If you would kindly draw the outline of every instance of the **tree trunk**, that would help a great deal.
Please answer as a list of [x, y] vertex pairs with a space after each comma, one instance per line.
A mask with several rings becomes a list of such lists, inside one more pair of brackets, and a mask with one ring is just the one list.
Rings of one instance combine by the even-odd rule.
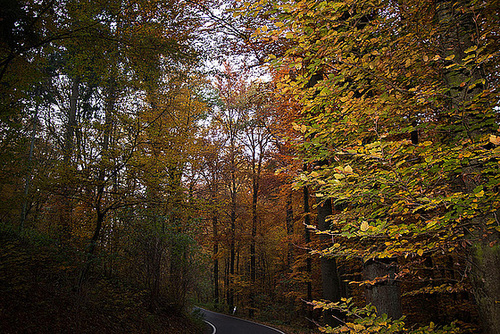
[[[68, 113], [68, 118], [65, 131], [64, 140], [63, 155], [64, 167], [69, 169], [71, 165], [71, 159], [73, 155], [74, 147], [74, 142], [75, 132], [77, 125], [76, 117], [77, 113], [77, 107], [79, 96], [79, 85], [80, 81], [78, 77], [73, 79], [70, 96], [70, 107]], [[60, 241], [63, 245], [68, 243], [71, 237], [71, 226], [72, 208], [70, 199], [72, 191], [70, 184], [65, 184], [62, 191], [61, 200], [61, 207], [59, 211], [59, 225]]]
[[[320, 258], [322, 281], [323, 298], [332, 302], [337, 302], [341, 300], [342, 295], [341, 282], [335, 258], [333, 257], [329, 258], [324, 256]], [[323, 204], [319, 204], [317, 208], [318, 212], [317, 218], [318, 224], [318, 229], [321, 231], [325, 231], [329, 229], [326, 218], [332, 214], [332, 206], [331, 199], [327, 199]], [[336, 318], [340, 318], [341, 314], [335, 314], [327, 312], [324, 315], [326, 322], [332, 326], [340, 325], [339, 321], [335, 319], [332, 315], [335, 315]], [[321, 233], [320, 238], [324, 246], [328, 247], [328, 243], [332, 241], [329, 236]]]
[[293, 236], [294, 230], [293, 212], [292, 199], [292, 192], [289, 193], [286, 203], [286, 230], [288, 239], [287, 267], [288, 266], [290, 272], [294, 261], [293, 245], [292, 240], [289, 239]]
[[250, 273], [252, 285], [250, 299], [250, 304], [249, 315], [252, 319], [254, 315], [255, 303], [255, 294], [256, 270], [256, 243], [257, 229], [258, 219], [257, 210], [259, 187], [259, 181], [261, 168], [262, 158], [262, 154], [256, 159], [254, 150], [254, 155], [252, 158], [252, 224], [251, 235], [250, 256], [251, 260], [250, 269]]
[[368, 285], [366, 289], [366, 294], [367, 302], [373, 304], [377, 309], [377, 314], [385, 314], [394, 319], [399, 319], [402, 315], [399, 286], [395, 280], [395, 274], [397, 270], [397, 259], [375, 259], [365, 262], [363, 272], [364, 280], [368, 280], [372, 281], [377, 280], [378, 282], [372, 285]]
[[232, 135], [230, 139], [231, 157], [231, 179], [230, 192], [231, 196], [230, 229], [230, 270], [228, 280], [229, 289], [228, 290], [228, 304], [231, 310], [233, 309], [234, 305], [234, 289], [232, 285], [235, 271], [235, 245], [236, 217], [236, 175], [236, 156], [235, 158], [236, 150], [234, 141], [235, 139]]
[[[106, 164], [102, 162], [98, 175], [95, 203], [96, 215], [97, 215], [95, 229], [88, 250], [87, 260], [80, 276], [79, 284], [79, 288], [81, 288], [83, 283], [86, 279], [92, 263], [95, 257], [95, 250], [100, 236], [105, 216], [110, 207], [103, 208], [106, 184], [105, 176], [106, 176]], [[107, 91], [105, 111], [105, 118], [104, 131], [101, 152], [101, 162], [103, 161], [108, 153], [112, 130], [112, 113], [114, 109], [114, 105], [116, 100], [116, 89], [114, 80], [111, 79], [108, 84]]]
[[[233, 280], [235, 271], [235, 233], [236, 225], [235, 220], [236, 222], [236, 205], [235, 200], [232, 199], [231, 210], [231, 215], [230, 220], [231, 218], [230, 233], [230, 261], [229, 265], [228, 288], [228, 304], [231, 310], [234, 306], [234, 289], [232, 285]], [[236, 196], [231, 196], [234, 197]]]
[[[495, 334], [500, 333], [500, 250], [499, 242], [500, 236], [498, 232], [488, 228], [487, 220], [497, 220], [496, 213], [475, 217], [470, 222], [472, 227], [469, 240], [472, 245], [469, 249], [469, 255], [472, 263], [471, 270], [474, 295], [477, 303], [484, 334]], [[480, 64], [467, 71], [449, 69], [444, 71], [444, 80], [449, 89], [449, 109], [462, 112], [461, 124], [466, 131], [468, 138], [474, 142], [480, 140], [481, 136], [496, 133], [497, 124], [494, 113], [487, 114], [482, 109], [480, 113], [475, 112], [474, 108], [468, 109], [473, 98], [483, 90], [484, 85], [478, 85], [472, 89], [464, 89], [462, 83], [475, 82], [483, 78], [487, 84], [488, 77]], [[476, 24], [476, 18], [481, 16], [480, 9], [476, 14], [467, 9], [470, 1], [462, 0], [442, 0], [437, 2], [436, 13], [437, 19], [443, 32], [441, 40], [442, 58], [454, 55], [456, 62], [466, 65], [463, 60], [467, 55], [464, 50], [474, 45], [478, 46], [481, 32]], [[467, 166], [463, 168], [461, 178], [467, 193], [472, 194], [477, 186], [483, 185], [487, 182], [481, 174], [483, 168], [481, 163], [472, 159]], [[451, 139], [458, 141], [463, 138], [459, 137]]]
[[70, 106], [68, 114], [68, 120], [66, 126], [64, 141], [64, 160], [66, 167], [70, 162], [71, 158], [73, 154], [74, 144], [74, 138], [75, 132], [77, 125], [76, 119], [77, 111], [77, 104], [79, 96], [79, 85], [80, 81], [78, 77], [73, 79], [71, 90], [70, 101]]
[[40, 103], [36, 102], [35, 111], [33, 118], [33, 124], [30, 144], [30, 148], [28, 156], [27, 165], [27, 170], [25, 184], [23, 202], [19, 229], [22, 231], [24, 229], [24, 225], [26, 218], [27, 214], [28, 202], [28, 195], [30, 186], [32, 179], [32, 161], [34, 149], [35, 140], [36, 132], [36, 126], [38, 122], [38, 118], [39, 104]]
[[218, 254], [219, 250], [218, 235], [218, 223], [216, 214], [215, 212], [213, 218], [212, 216], [213, 238], [213, 269], [214, 291], [214, 298], [215, 308], [218, 309], [219, 299], [219, 265]]
[[[341, 292], [340, 279], [335, 258], [321, 257], [322, 286], [323, 288], [323, 298], [330, 301], [335, 302], [340, 301], [341, 297]], [[318, 214], [317, 218], [318, 222], [318, 228], [321, 232], [330, 229], [325, 219], [332, 214], [332, 209], [331, 200], [329, 199], [322, 204], [318, 205]], [[331, 241], [330, 236], [321, 233], [320, 240], [325, 244]]]
[[500, 333], [500, 247], [498, 243], [499, 237], [497, 233], [486, 238], [481, 237], [473, 246], [472, 250], [472, 261], [474, 270], [472, 274], [472, 281], [474, 288], [474, 294], [479, 310], [481, 323], [485, 334], [496, 334]]
[[[304, 219], [305, 230], [304, 228], [304, 235], [306, 247], [309, 247], [311, 240], [310, 232], [308, 226], [311, 226], [310, 218], [309, 195], [309, 191], [307, 187], [303, 187], [303, 192]], [[312, 301], [312, 260], [310, 255], [308, 253], [306, 260], [306, 282], [307, 300], [308, 302]], [[307, 317], [309, 321], [308, 323], [310, 328], [314, 328], [313, 315], [312, 308], [309, 306], [307, 306]]]

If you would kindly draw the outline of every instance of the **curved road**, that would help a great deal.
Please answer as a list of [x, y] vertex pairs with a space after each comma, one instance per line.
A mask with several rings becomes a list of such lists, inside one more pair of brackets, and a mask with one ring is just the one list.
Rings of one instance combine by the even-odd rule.
[[210, 328], [204, 333], [209, 334], [286, 334], [281, 331], [264, 325], [222, 314], [203, 309], [199, 309], [204, 316], [204, 320], [208, 323]]

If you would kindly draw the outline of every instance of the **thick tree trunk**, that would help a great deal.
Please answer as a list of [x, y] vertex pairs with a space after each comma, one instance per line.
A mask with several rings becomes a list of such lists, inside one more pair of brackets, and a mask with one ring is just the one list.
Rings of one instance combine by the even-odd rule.
[[472, 250], [472, 260], [474, 269], [472, 280], [474, 287], [474, 294], [479, 310], [481, 317], [481, 322], [484, 334], [496, 334], [500, 333], [500, 247], [498, 243], [499, 237], [497, 232], [496, 235], [491, 235], [487, 238], [483, 238], [475, 243]]
[[79, 277], [78, 282], [78, 290], [81, 290], [83, 284], [87, 278], [93, 261], [95, 257], [94, 255], [97, 244], [99, 238], [103, 223], [106, 212], [102, 212], [98, 210], [97, 215], [96, 224], [93, 235], [90, 242], [87, 252], [87, 258]]
[[[341, 280], [338, 271], [336, 260], [335, 258], [321, 257], [320, 261], [321, 265], [322, 286], [323, 292], [323, 298], [332, 302], [337, 302], [341, 300], [342, 295]], [[325, 231], [329, 229], [326, 219], [332, 214], [332, 204], [330, 198], [322, 204], [319, 204], [317, 208], [318, 212], [317, 218], [318, 224], [318, 229], [321, 231]], [[342, 315], [325, 312], [324, 317], [327, 323], [333, 326], [339, 326], [340, 322], [334, 318], [338, 318]], [[324, 244], [331, 242], [331, 240], [328, 235], [321, 234], [320, 239]]]
[[[472, 245], [469, 249], [469, 255], [472, 263], [471, 270], [474, 295], [477, 303], [484, 334], [500, 334], [500, 248], [499, 244], [500, 236], [498, 232], [487, 228], [487, 220], [496, 220], [496, 213], [473, 218], [470, 222], [472, 227], [469, 241]], [[481, 66], [477, 65], [467, 70], [459, 70], [450, 69], [444, 71], [444, 80], [449, 89], [449, 109], [461, 112], [460, 124], [466, 132], [467, 137], [474, 142], [486, 135], [496, 133], [497, 124], [494, 113], [488, 114], [482, 111], [479, 113], [469, 106], [474, 97], [483, 90], [484, 85], [478, 85], [472, 89], [464, 89], [462, 83], [475, 82], [483, 78], [487, 84], [488, 77]], [[441, 0], [437, 2], [436, 13], [437, 19], [443, 32], [441, 41], [442, 57], [455, 56], [454, 61], [467, 66], [463, 59], [468, 55], [464, 51], [470, 47], [481, 43], [480, 38], [481, 32], [476, 20], [482, 16], [480, 12], [474, 13], [466, 8], [471, 4], [467, 0]], [[471, 160], [468, 166], [464, 167], [462, 172], [463, 186], [468, 194], [472, 194], [477, 186], [487, 184], [481, 174], [483, 166], [477, 161]], [[463, 138], [451, 138], [458, 141]]]
[[[497, 219], [496, 213], [489, 216], [484, 216], [473, 218], [472, 223], [473, 229], [471, 229], [469, 239], [471, 245], [469, 248], [469, 256], [472, 264], [471, 269], [471, 279], [473, 287], [473, 293], [478, 306], [479, 315], [484, 334], [496, 334], [500, 333], [500, 244], [499, 246], [500, 235], [497, 230], [491, 230], [491, 225], [487, 224], [488, 221]], [[468, 176], [463, 178], [465, 182], [464, 186], [467, 193], [473, 193], [474, 189], [480, 184], [478, 183], [480, 172], [477, 167], [464, 168], [464, 174]]]
[[[340, 301], [341, 297], [341, 288], [340, 279], [335, 258], [321, 257], [321, 272], [322, 276], [323, 298], [335, 302]], [[325, 231], [329, 229], [326, 218], [332, 214], [332, 209], [331, 200], [329, 199], [317, 206], [318, 214], [317, 218], [318, 222], [318, 229], [321, 231]], [[323, 234], [320, 235], [320, 240], [325, 243], [331, 241], [330, 236]]]
[[385, 314], [394, 319], [399, 319], [402, 315], [399, 286], [395, 280], [395, 274], [397, 270], [397, 259], [374, 259], [366, 262], [364, 265], [363, 275], [365, 280], [377, 281], [377, 283], [367, 286], [366, 293], [367, 302], [375, 306], [378, 314]]

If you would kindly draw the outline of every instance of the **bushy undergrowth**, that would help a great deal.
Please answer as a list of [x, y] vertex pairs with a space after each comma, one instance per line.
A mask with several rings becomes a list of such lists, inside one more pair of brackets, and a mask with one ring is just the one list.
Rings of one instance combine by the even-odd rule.
[[75, 252], [57, 246], [56, 242], [39, 235], [25, 234], [21, 235], [3, 225], [0, 231], [0, 333], [9, 333], [180, 333], [184, 334], [201, 333], [203, 324], [199, 320], [197, 324], [191, 317], [178, 310], [173, 310], [165, 306], [152, 311], [148, 310], [147, 293], [139, 287], [131, 285], [122, 277], [110, 277], [94, 272], [80, 289], [77, 285], [80, 268]]

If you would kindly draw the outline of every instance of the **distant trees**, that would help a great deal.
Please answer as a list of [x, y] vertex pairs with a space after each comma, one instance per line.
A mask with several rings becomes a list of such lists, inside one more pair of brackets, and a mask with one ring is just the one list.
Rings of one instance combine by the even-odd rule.
[[[258, 92], [258, 83], [252, 84], [243, 76], [227, 65], [215, 84], [218, 102], [215, 107], [207, 139], [208, 148], [204, 165], [208, 168], [203, 171], [206, 189], [212, 208], [212, 221], [214, 270], [214, 280], [218, 280], [220, 251], [227, 251], [226, 271], [224, 281], [226, 296], [226, 302], [231, 310], [236, 304], [235, 295], [247, 298], [250, 315], [253, 315], [255, 300], [255, 284], [257, 280], [257, 239], [261, 229], [259, 221], [263, 218], [259, 199], [262, 195], [258, 192], [266, 162], [266, 152], [270, 144], [270, 134], [267, 126], [265, 113], [269, 107], [265, 103], [265, 92]], [[215, 281], [215, 301], [219, 303], [219, 284]], [[250, 292], [242, 295], [240, 291], [243, 287]], [[221, 235], [222, 230], [226, 231], [225, 236]], [[226, 211], [220, 203], [225, 203]], [[219, 203], [214, 202], [216, 197]]]

